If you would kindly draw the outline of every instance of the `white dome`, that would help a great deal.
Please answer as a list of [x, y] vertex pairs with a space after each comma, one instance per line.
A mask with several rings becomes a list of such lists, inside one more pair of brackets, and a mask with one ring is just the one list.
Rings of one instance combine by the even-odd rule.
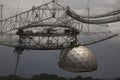
[[73, 72], [84, 72], [93, 71], [97, 69], [97, 63], [95, 55], [87, 48], [83, 46], [78, 46], [80, 47], [75, 47], [71, 49], [69, 48], [70, 49], [66, 49], [61, 53], [60, 57], [59, 66], [60, 67], [66, 70]]

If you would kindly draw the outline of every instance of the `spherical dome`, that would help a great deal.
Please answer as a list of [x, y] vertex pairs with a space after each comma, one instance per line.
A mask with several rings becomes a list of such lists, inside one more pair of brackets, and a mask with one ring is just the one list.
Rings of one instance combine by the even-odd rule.
[[69, 48], [65, 49], [61, 54], [60, 56], [59, 67], [60, 67], [66, 70], [73, 72], [84, 72], [93, 71], [97, 69], [97, 63], [95, 55], [86, 47], [82, 46], [78, 46], [80, 47]]

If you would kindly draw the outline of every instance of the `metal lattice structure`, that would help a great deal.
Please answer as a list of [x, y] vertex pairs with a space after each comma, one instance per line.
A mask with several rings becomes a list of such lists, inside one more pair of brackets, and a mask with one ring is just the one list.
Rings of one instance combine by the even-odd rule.
[[[68, 20], [70, 20], [66, 14], [65, 13], [65, 8], [53, 0], [54, 1], [50, 2], [38, 7], [32, 7], [32, 9], [14, 16], [6, 19], [2, 21], [2, 30], [1, 34], [6, 35], [11, 35], [9, 39], [15, 39], [13, 40], [9, 40], [8, 43], [4, 44], [13, 47], [18, 47], [16, 46], [26, 49], [40, 50], [43, 49], [62, 49], [65, 45], [63, 44], [70, 44], [74, 43], [77, 44], [77, 39], [76, 35], [78, 35], [80, 31], [79, 32], [80, 27], [79, 28], [80, 23], [75, 23]], [[78, 26], [73, 26], [76, 25]], [[77, 29], [78, 27], [79, 29]], [[15, 40], [17, 41], [14, 41]]]
[[[82, 22], [78, 22], [81, 20], [76, 21], [74, 18], [74, 15], [77, 16], [75, 14], [73, 15], [72, 16], [73, 13], [68, 12], [67, 8], [66, 8], [54, 0], [52, 0], [52, 1], [37, 7], [33, 6], [30, 10], [26, 11], [11, 17], [0, 21], [1, 23], [1, 27], [0, 38], [1, 36], [0, 44], [3, 45], [15, 48], [14, 53], [18, 54], [16, 65], [15, 74], [16, 74], [18, 62], [19, 62], [19, 58], [22, 53], [25, 50], [23, 49], [34, 50], [54, 50], [58, 49], [62, 50], [66, 48], [72, 48], [78, 46], [84, 46], [92, 44], [106, 40], [114, 37], [118, 35], [119, 34], [114, 34], [110, 33], [104, 37], [100, 39], [97, 39], [91, 42], [81, 43], [80, 40], [79, 35], [80, 35], [85, 32], [84, 29], [86, 27], [84, 27]], [[110, 13], [112, 14], [108, 13], [104, 15], [100, 15], [103, 17], [107, 15], [108, 16], [113, 14], [114, 16], [116, 13], [117, 12], [112, 12]], [[99, 16], [98, 17], [94, 17], [94, 18], [98, 18]], [[89, 22], [86, 23], [89, 24]], [[84, 18], [86, 18], [85, 16]], [[93, 18], [92, 16], [91, 18]]]

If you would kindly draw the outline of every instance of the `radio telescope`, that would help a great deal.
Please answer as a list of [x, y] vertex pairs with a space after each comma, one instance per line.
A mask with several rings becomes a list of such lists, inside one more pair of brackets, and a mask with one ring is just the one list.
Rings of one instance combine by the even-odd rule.
[[[0, 45], [8, 46], [11, 47], [15, 48], [14, 53], [18, 55], [17, 58], [16, 64], [15, 73], [16, 74], [20, 56], [25, 49], [30, 50], [61, 50], [59, 66], [64, 69], [73, 72], [84, 72], [93, 71], [97, 69], [97, 63], [95, 55], [86, 47], [85, 46], [93, 44], [118, 36], [118, 34], [107, 31], [106, 32], [106, 28], [110, 28], [105, 24], [107, 23], [111, 23], [115, 22], [120, 21], [119, 16], [119, 10], [113, 11], [103, 14], [95, 16], [83, 16], [76, 14], [73, 9], [72, 11], [69, 7], [65, 7], [61, 5], [58, 1], [54, 0], [44, 4], [37, 7], [33, 6], [31, 9], [5, 19], [2, 19], [2, 13], [0, 22], [1, 23], [0, 28]], [[91, 29], [98, 29], [94, 31], [90, 31], [90, 27], [86, 25], [91, 24], [94, 28]], [[105, 31], [99, 31], [98, 26], [101, 26]], [[1, 4], [1, 12], [2, 12], [2, 6]]]

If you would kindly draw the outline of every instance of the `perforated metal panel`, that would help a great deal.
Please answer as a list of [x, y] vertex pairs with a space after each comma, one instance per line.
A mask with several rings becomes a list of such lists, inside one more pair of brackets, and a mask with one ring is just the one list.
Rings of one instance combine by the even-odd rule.
[[74, 72], [84, 72], [93, 71], [97, 69], [97, 63], [95, 55], [87, 48], [83, 46], [78, 46], [80, 47], [76, 47], [71, 49], [69, 48], [70, 49], [66, 49], [61, 53], [60, 57], [59, 66], [60, 67], [66, 70]]

